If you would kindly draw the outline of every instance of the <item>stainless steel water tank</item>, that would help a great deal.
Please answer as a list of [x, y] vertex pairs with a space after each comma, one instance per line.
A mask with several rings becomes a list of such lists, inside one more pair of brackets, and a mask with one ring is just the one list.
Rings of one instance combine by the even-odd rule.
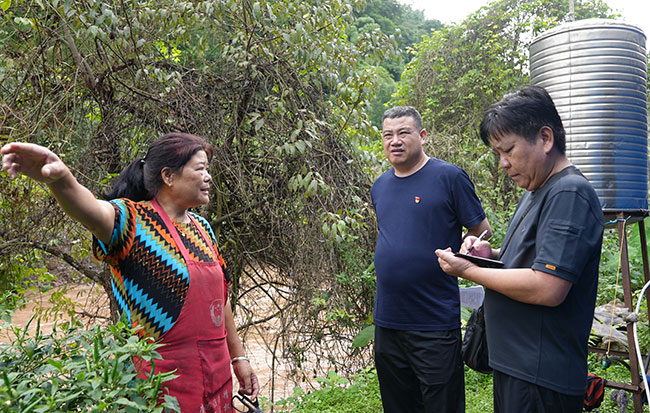
[[567, 134], [567, 155], [572, 163], [580, 169], [596, 189], [604, 211], [644, 211], [648, 210], [647, 87], [646, 37], [639, 27], [610, 20], [592, 19], [564, 24], [535, 37], [530, 47], [530, 67], [531, 83], [545, 88], [552, 97], [564, 124]]

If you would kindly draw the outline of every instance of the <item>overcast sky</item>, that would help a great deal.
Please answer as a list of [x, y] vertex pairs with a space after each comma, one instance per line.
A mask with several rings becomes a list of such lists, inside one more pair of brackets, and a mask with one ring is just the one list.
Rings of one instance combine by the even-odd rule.
[[[454, 1], [444, 0], [397, 0], [402, 3], [411, 5], [414, 9], [423, 10], [427, 18], [439, 20], [444, 23], [458, 22], [462, 21], [465, 17], [479, 8], [489, 3], [489, 0], [458, 0]], [[650, 37], [650, 1], [646, 0], [605, 0], [608, 5], [613, 9], [619, 11], [622, 15], [621, 21], [633, 24], [639, 27], [643, 30], [647, 37]]]

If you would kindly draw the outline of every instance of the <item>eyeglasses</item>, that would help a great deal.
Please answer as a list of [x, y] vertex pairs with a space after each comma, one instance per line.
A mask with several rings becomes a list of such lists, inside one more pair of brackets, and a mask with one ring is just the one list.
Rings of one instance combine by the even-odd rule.
[[237, 412], [248, 413], [262, 413], [262, 411], [259, 407], [259, 401], [256, 399], [254, 402], [245, 395], [235, 394], [232, 399], [232, 406]]

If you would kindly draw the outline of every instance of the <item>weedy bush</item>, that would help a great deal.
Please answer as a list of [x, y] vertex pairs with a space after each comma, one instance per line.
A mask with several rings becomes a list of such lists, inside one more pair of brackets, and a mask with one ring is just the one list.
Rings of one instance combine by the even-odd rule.
[[297, 413], [301, 412], [344, 413], [382, 412], [382, 407], [379, 392], [379, 387], [376, 370], [372, 368], [366, 368], [350, 380], [340, 376], [335, 371], [330, 371], [327, 378], [315, 378], [322, 388], [307, 393], [299, 387], [295, 387], [293, 396], [278, 401], [276, 405], [280, 411]]
[[466, 407], [466, 413], [483, 413], [493, 411], [493, 378], [492, 374], [483, 374], [470, 369], [465, 365], [465, 385]]
[[[343, 377], [334, 372], [330, 372], [327, 378], [319, 378], [315, 379], [322, 385], [320, 389], [310, 392], [306, 392], [298, 387], [294, 389], [294, 394], [288, 398], [280, 400], [276, 405], [280, 411], [303, 412], [335, 412], [374, 413], [383, 411], [381, 401], [377, 373], [374, 368], [367, 368], [350, 380]], [[480, 413], [492, 411], [492, 375], [481, 374], [465, 367], [466, 405], [467, 413]]]
[[151, 412], [180, 411], [175, 397], [165, 396], [158, 406], [158, 391], [165, 382], [175, 377], [172, 373], [153, 375], [145, 379], [139, 378], [133, 362], [134, 356], [149, 361], [161, 358], [155, 349], [160, 346], [147, 339], [141, 339], [122, 321], [107, 327], [95, 326], [88, 330], [83, 329], [80, 324], [73, 322], [55, 326], [52, 333], [44, 334], [40, 328], [40, 319], [36, 320], [36, 331], [33, 335], [28, 332], [33, 319], [23, 328], [14, 328], [15, 339], [9, 344], [0, 343], [0, 409], [4, 412], [45, 412], [58, 411], [107, 412], [119, 411], [124, 412], [147, 411]]

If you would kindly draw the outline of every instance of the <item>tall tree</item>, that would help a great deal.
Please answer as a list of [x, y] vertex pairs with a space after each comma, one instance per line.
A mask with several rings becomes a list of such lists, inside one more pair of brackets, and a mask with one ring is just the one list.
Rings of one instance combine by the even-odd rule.
[[377, 64], [379, 68], [379, 87], [377, 93], [370, 103], [371, 122], [377, 127], [381, 128], [381, 118], [385, 109], [385, 105], [397, 88], [397, 83], [400, 79], [406, 63], [411, 59], [411, 48], [422, 40], [424, 36], [429, 35], [435, 30], [440, 29], [443, 25], [439, 20], [427, 20], [422, 11], [413, 10], [411, 6], [402, 4], [395, 0], [371, 0], [355, 14], [359, 16], [347, 32], [351, 41], [355, 43], [361, 34], [375, 32], [394, 37], [395, 43], [399, 52], [394, 58], [381, 60]]
[[[500, 100], [502, 95], [528, 83], [528, 46], [535, 36], [568, 20], [568, 3], [561, 0], [496, 0], [474, 12], [461, 23], [447, 26], [425, 37], [421, 43], [415, 46], [415, 55], [406, 68], [394, 99], [391, 103], [410, 104], [420, 109], [434, 144], [428, 148], [430, 153], [464, 167], [482, 192], [490, 210], [503, 211], [512, 206], [517, 196], [514, 187], [505, 174], [500, 173], [497, 162], [479, 143], [476, 131], [484, 110], [493, 102]], [[601, 0], [578, 1], [575, 6], [575, 19], [611, 17], [609, 7]]]

